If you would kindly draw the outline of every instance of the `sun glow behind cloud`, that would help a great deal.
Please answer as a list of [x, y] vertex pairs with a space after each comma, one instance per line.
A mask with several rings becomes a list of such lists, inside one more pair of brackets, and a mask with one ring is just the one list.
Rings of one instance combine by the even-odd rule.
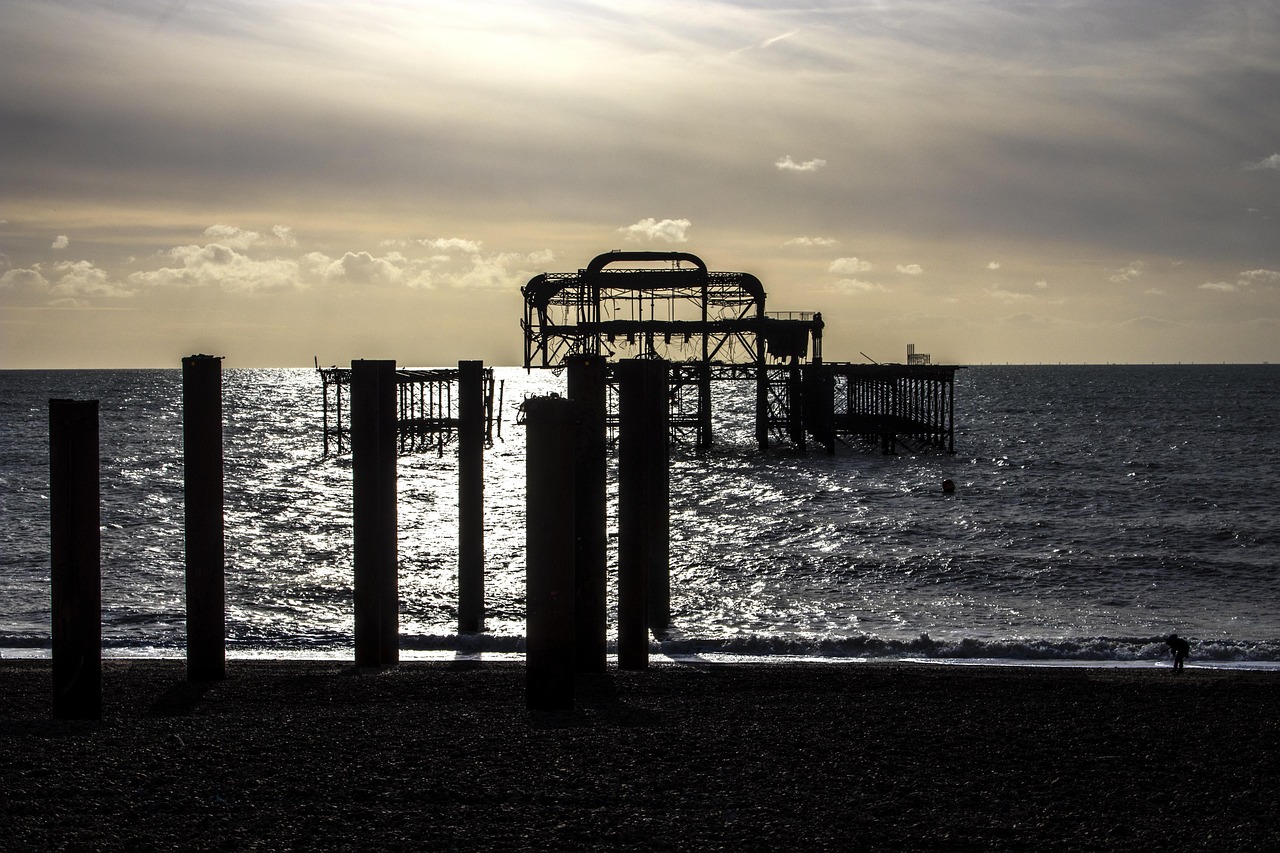
[[[49, 336], [71, 327], [105, 363], [167, 363], [186, 332], [204, 324], [246, 363], [306, 361], [308, 335], [356, 345], [381, 325], [375, 311], [432, 319], [442, 361], [478, 341], [504, 341], [502, 359], [517, 351], [520, 277], [582, 266], [596, 253], [621, 246], [691, 250], [715, 268], [755, 271], [778, 309], [822, 310], [828, 322], [828, 355], [883, 348], [892, 357], [909, 338], [950, 360], [1165, 359], [1276, 358], [1274, 340], [1253, 320], [1280, 315], [1275, 283], [1240, 271], [1277, 271], [1274, 91], [1280, 90], [1280, 11], [1266, 4], [940, 3], [745, 6], [723, 3], [402, 3], [294, 2], [154, 5], [16, 1], [0, 9], [0, 183], [0, 303], [5, 324], [0, 365], [36, 363]], [[1099, 330], [1066, 353], [1021, 330], [1055, 324]], [[251, 325], [270, 315], [284, 327], [295, 314], [324, 331], [286, 328], [266, 346]], [[423, 336], [397, 317], [405, 336], [385, 346], [404, 359]], [[1126, 317], [1149, 317], [1166, 312], [1122, 340], [1115, 333]], [[1012, 322], [995, 307], [1014, 302], [1036, 322]]]

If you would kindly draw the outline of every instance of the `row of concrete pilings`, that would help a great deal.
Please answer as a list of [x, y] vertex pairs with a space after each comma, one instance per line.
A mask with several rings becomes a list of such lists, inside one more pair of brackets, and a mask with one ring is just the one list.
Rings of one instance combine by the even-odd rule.
[[[524, 402], [526, 433], [526, 699], [530, 710], [572, 710], [576, 674], [607, 670], [607, 368], [601, 355], [569, 358], [567, 396], [533, 397]], [[101, 569], [98, 400], [49, 400], [53, 715], [62, 719], [99, 719], [102, 705]], [[650, 631], [661, 637], [669, 625], [669, 502], [667, 364], [660, 360], [632, 359], [614, 365], [618, 391], [618, 453], [617, 664], [620, 669], [644, 669], [648, 664]], [[353, 493], [354, 654], [357, 667], [384, 667], [399, 662], [396, 369], [394, 361], [352, 361], [351, 414]], [[221, 357], [196, 354], [182, 360], [187, 640], [187, 676], [191, 681], [214, 681], [226, 677], [225, 585]], [[481, 631], [484, 611], [482, 363], [459, 363], [458, 445], [459, 513], [459, 632]]]

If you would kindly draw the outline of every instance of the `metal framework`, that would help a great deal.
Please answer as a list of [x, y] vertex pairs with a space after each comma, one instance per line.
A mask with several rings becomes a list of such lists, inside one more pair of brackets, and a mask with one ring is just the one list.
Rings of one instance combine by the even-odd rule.
[[[952, 408], [915, 402], [951, 398], [955, 366], [830, 364], [822, 360], [822, 315], [815, 312], [767, 313], [765, 291], [759, 279], [749, 273], [711, 271], [699, 257], [684, 252], [613, 252], [599, 255], [577, 273], [542, 273], [524, 285], [524, 368], [559, 368], [574, 355], [664, 359], [670, 363], [670, 418], [672, 441], [711, 445], [711, 389], [713, 381], [755, 381], [757, 441], [762, 450], [772, 442], [804, 447], [808, 433], [834, 453], [835, 440], [875, 434], [887, 451], [908, 442], [952, 450]], [[611, 396], [610, 424], [617, 418]]]
[[[455, 368], [438, 369], [396, 369], [398, 453], [410, 453], [434, 450], [441, 456], [446, 446], [455, 440], [458, 429], [457, 399], [454, 391], [460, 371]], [[351, 369], [338, 367], [321, 368], [317, 366], [323, 388], [323, 452], [326, 457], [332, 452], [339, 455], [350, 451], [349, 421]], [[495, 385], [492, 368], [483, 369], [485, 446], [492, 446], [495, 421], [494, 395]], [[501, 425], [498, 420], [497, 427], [500, 435]]]

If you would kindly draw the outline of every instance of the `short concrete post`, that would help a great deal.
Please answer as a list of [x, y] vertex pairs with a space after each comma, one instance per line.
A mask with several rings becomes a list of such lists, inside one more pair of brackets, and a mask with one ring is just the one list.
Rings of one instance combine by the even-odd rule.
[[397, 494], [397, 383], [394, 360], [354, 360], [352, 366], [350, 402], [353, 481], [355, 665], [371, 667], [398, 663]]
[[567, 359], [567, 391], [577, 413], [577, 431], [575, 455], [576, 546], [575, 559], [575, 667], [578, 672], [605, 672], [607, 668], [607, 499], [606, 368], [605, 357], [598, 356], [572, 356]]
[[484, 607], [484, 522], [483, 499], [484, 395], [483, 361], [460, 361], [458, 392], [458, 499], [459, 503], [458, 610], [458, 629], [461, 634], [483, 631]]
[[213, 681], [225, 678], [225, 571], [223, 455], [221, 357], [194, 355], [182, 359], [187, 645], [187, 677], [193, 681]]
[[526, 683], [527, 707], [531, 710], [559, 711], [572, 710], [574, 702], [575, 519], [574, 500], [574, 406], [569, 400], [556, 397], [537, 397], [526, 400]]
[[53, 716], [58, 719], [97, 719], [101, 717], [101, 620], [99, 443], [98, 400], [49, 400], [50, 430], [50, 496]]

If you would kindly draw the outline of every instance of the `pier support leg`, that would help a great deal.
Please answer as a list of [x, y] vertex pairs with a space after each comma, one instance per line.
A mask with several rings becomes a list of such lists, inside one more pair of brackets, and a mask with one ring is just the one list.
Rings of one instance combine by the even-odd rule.
[[483, 631], [484, 609], [484, 524], [483, 501], [484, 388], [483, 363], [479, 361], [459, 361], [458, 437], [459, 541], [458, 574], [458, 629], [461, 634]]
[[98, 400], [49, 400], [50, 430], [50, 496], [53, 716], [57, 719], [99, 719], [101, 715], [101, 622], [99, 442]]
[[575, 404], [577, 419], [575, 462], [576, 544], [575, 557], [575, 669], [579, 672], [605, 672], [607, 667], [607, 504], [606, 365], [604, 356], [572, 356], [567, 359], [567, 388], [569, 399]]
[[655, 638], [665, 639], [670, 626], [670, 506], [669, 444], [670, 440], [669, 365], [664, 361], [650, 362], [651, 377], [646, 390], [651, 430], [647, 446], [648, 559], [647, 580], [647, 623]]
[[352, 362], [350, 404], [353, 477], [355, 665], [371, 667], [398, 663], [397, 494], [397, 409], [395, 362], [388, 360], [357, 360]]
[[185, 522], [185, 561], [187, 629], [187, 678], [192, 681], [215, 681], [225, 678], [225, 553], [221, 357], [194, 355], [182, 359]]
[[648, 628], [661, 637], [669, 627], [669, 530], [667, 516], [669, 477], [667, 466], [668, 445], [667, 366], [660, 361], [637, 359], [618, 362], [617, 369], [619, 391], [618, 508], [618, 662], [622, 669], [644, 669], [648, 663]]
[[574, 701], [575, 589], [575, 452], [574, 403], [558, 397], [534, 397], [525, 402], [527, 447], [526, 456], [526, 697], [529, 710], [572, 710]]

